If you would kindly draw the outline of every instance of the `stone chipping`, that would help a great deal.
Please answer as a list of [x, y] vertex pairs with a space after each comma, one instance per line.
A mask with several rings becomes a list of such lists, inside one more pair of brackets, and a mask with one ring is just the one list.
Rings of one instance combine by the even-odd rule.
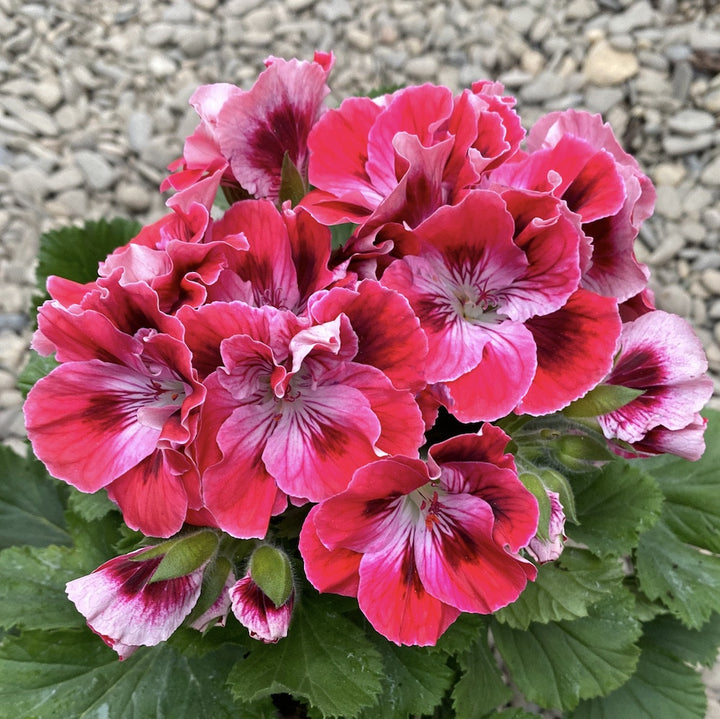
[[[228, 81], [249, 88], [268, 55], [311, 59], [314, 49], [333, 50], [337, 56], [329, 102], [382, 87], [431, 81], [457, 90], [480, 78], [499, 79], [518, 100], [518, 110], [527, 127], [547, 111], [573, 107], [602, 113], [628, 151], [634, 154], [659, 191], [656, 213], [643, 227], [635, 246], [639, 259], [649, 264], [658, 307], [689, 318], [703, 342], [717, 390], [711, 404], [720, 409], [720, 7], [715, 0], [445, 0], [265, 0], [0, 0], [0, 415], [0, 438], [20, 446], [24, 433], [16, 376], [26, 360], [32, 325], [28, 310], [34, 291], [34, 261], [41, 232], [99, 217], [124, 216], [151, 223], [167, 211], [157, 187], [198, 120], [187, 99], [199, 84]], [[720, 719], [720, 669], [705, 675], [712, 699], [708, 717]]]

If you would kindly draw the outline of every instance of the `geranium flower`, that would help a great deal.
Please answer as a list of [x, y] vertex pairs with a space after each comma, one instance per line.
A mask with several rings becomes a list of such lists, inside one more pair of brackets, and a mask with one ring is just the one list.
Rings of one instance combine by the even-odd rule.
[[417, 254], [409, 254], [390, 263], [382, 277], [382, 284], [403, 294], [409, 300], [428, 338], [429, 348], [425, 371], [427, 383], [443, 383], [451, 399], [448, 409], [462, 421], [494, 420], [515, 409], [530, 386], [537, 367], [536, 343], [526, 321], [536, 315], [549, 313], [562, 307], [574, 291], [579, 280], [578, 235], [571, 224], [563, 225], [557, 215], [552, 232], [544, 232], [537, 225], [528, 227], [515, 238], [515, 220], [502, 198], [495, 192], [477, 190], [467, 194], [457, 205], [441, 207], [413, 232], [420, 246]]
[[[703, 437], [706, 421], [698, 414], [713, 393], [713, 381], [706, 375], [707, 361], [701, 343], [687, 322], [678, 316], [655, 310], [646, 313], [623, 325], [619, 352], [612, 370], [604, 382], [642, 391], [640, 395], [624, 406], [597, 419], [613, 450], [624, 456], [657, 454], [667, 452], [692, 460], [700, 459], [705, 447]], [[626, 447], [631, 444], [635, 452]]]
[[397, 644], [432, 645], [461, 612], [491, 613], [517, 599], [529, 579], [535, 579], [537, 569], [518, 554], [537, 533], [538, 501], [519, 481], [512, 456], [503, 452], [509, 438], [498, 428], [486, 424], [477, 435], [461, 435], [430, 448], [428, 463], [400, 456], [382, 458], [357, 470], [347, 490], [325, 500], [309, 514], [302, 530], [300, 544], [308, 579], [321, 591], [356, 592], [360, 608], [378, 632]]
[[282, 163], [286, 154], [303, 178], [307, 178], [308, 134], [322, 112], [322, 103], [329, 90], [326, 83], [334, 61], [331, 53], [316, 52], [312, 62], [269, 57], [265, 62], [267, 69], [261, 73], [252, 88], [247, 92], [226, 83], [202, 86], [191, 97], [190, 102], [202, 119], [198, 127], [186, 141], [182, 159], [172, 166], [182, 170], [167, 179], [162, 189], [172, 187], [185, 191], [196, 182], [212, 176], [216, 188], [221, 183], [235, 200], [250, 196], [277, 201], [280, 187]]
[[181, 341], [182, 325], [158, 310], [158, 297], [146, 283], [120, 284], [117, 274], [98, 281], [98, 287], [85, 294], [81, 304], [67, 308], [52, 299], [41, 307], [33, 347], [45, 355], [54, 351], [61, 365], [35, 384], [29, 394], [24, 409], [27, 432], [35, 452], [53, 475], [86, 493], [106, 487], [111, 498], [119, 504], [128, 525], [150, 536], [169, 537], [182, 527], [188, 508], [200, 507], [199, 477], [193, 462], [182, 450], [194, 437], [205, 388], [199, 383], [188, 347]]
[[409, 391], [397, 389], [380, 369], [353, 361], [358, 352], [358, 340], [346, 315], [318, 324], [270, 306], [254, 308], [240, 302], [216, 303], [191, 311], [186, 307], [179, 315], [199, 352], [217, 353], [206, 360], [199, 354], [197, 360], [204, 366], [218, 368], [204, 380], [208, 393], [195, 446], [202, 474], [204, 503], [224, 530], [239, 537], [264, 537], [271, 514], [284, 508], [276, 503], [287, 494], [299, 501], [316, 501], [346, 488], [355, 469], [384, 453], [401, 453], [417, 456], [424, 428], [418, 407]]
[[87, 621], [88, 625], [109, 646], [118, 653], [121, 660], [127, 658], [140, 646], [153, 646], [168, 639], [190, 613], [197, 601], [201, 591], [204, 563], [189, 573], [167, 580], [153, 581], [153, 577], [166, 555], [155, 547], [149, 547], [111, 559], [90, 574], [68, 582], [66, 586], [67, 595]]
[[530, 130], [527, 142], [529, 153], [523, 157], [516, 156], [513, 162], [504, 164], [490, 175], [491, 181], [524, 188], [549, 192], [565, 201], [570, 209], [581, 217], [583, 231], [591, 241], [592, 253], [590, 262], [583, 265], [582, 287], [605, 296], [616, 297], [620, 303], [645, 289], [649, 273], [647, 267], [638, 262], [633, 251], [633, 244], [642, 223], [652, 212], [655, 195], [651, 182], [640, 170], [636, 160], [622, 150], [609, 125], [603, 122], [600, 116], [574, 110], [550, 113], [541, 119]]
[[450, 89], [429, 84], [405, 88], [381, 98], [349, 98], [338, 109], [328, 111], [313, 129], [308, 142], [310, 149], [309, 180], [315, 188], [302, 202], [324, 225], [350, 221], [361, 226], [342, 252], [341, 257], [382, 255], [392, 251], [395, 256], [412, 250], [412, 237], [404, 230], [416, 227], [442, 205], [451, 204], [461, 197], [465, 189], [475, 185], [483, 174], [512, 157], [524, 135], [519, 119], [512, 109], [515, 100], [502, 95], [502, 86], [491, 83], [478, 83], [454, 98]]

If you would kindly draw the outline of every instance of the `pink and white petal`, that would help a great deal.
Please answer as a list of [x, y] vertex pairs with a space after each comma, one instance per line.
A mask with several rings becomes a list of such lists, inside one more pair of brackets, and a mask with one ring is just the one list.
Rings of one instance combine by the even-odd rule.
[[487, 332], [488, 340], [484, 347], [482, 359], [474, 369], [457, 379], [445, 383], [454, 404], [447, 409], [462, 422], [491, 421], [504, 416], [513, 410], [525, 395], [534, 377], [537, 365], [535, 342], [529, 328], [508, 321]]
[[293, 261], [287, 227], [283, 217], [271, 202], [264, 200], [245, 200], [233, 204], [213, 226], [213, 236], [219, 238], [227, 235], [232, 236], [243, 235], [249, 244], [248, 252], [238, 253], [235, 271], [242, 280], [250, 283], [255, 306], [270, 305], [283, 309], [293, 309], [298, 303], [297, 275]]
[[420, 144], [429, 147], [435, 143], [435, 131], [450, 118], [453, 108], [453, 100], [451, 91], [445, 87], [426, 84], [421, 86], [413, 86], [402, 89], [392, 95], [389, 103], [385, 109], [377, 118], [368, 134], [368, 159], [365, 169], [373, 184], [383, 196], [390, 195], [397, 182], [394, 140], [400, 132], [416, 136]]
[[192, 470], [192, 465], [181, 453], [170, 449], [158, 450], [108, 485], [108, 495], [121, 509], [125, 523], [131, 528], [151, 537], [170, 537], [181, 529], [186, 517], [188, 506], [188, 497], [182, 479], [184, 473]]
[[[633, 448], [642, 455], [649, 455], [669, 453], [690, 461], [696, 461], [700, 459], [705, 450], [704, 432], [708, 421], [697, 414], [692, 422], [680, 429], [671, 430], [661, 426], [650, 430], [641, 441], [634, 443]], [[618, 449], [616, 445], [610, 443], [611, 448], [622, 456], [631, 457], [637, 455]]]
[[143, 646], [153, 646], [169, 638], [191, 611], [200, 594], [203, 570], [199, 569], [192, 573], [176, 579], [148, 584], [162, 557], [158, 556], [154, 560], [138, 561], [134, 558], [144, 550], [115, 558], [105, 563], [91, 574], [69, 582], [66, 586], [67, 595], [85, 617], [89, 626], [124, 657], [128, 655], [127, 650], [132, 647]]
[[378, 552], [396, 542], [410, 530], [417, 518], [417, 508], [404, 496], [428, 483], [429, 478], [425, 464], [421, 461], [400, 456], [381, 459], [359, 468], [355, 473], [348, 489], [323, 501], [314, 515], [315, 527], [321, 542], [330, 549], [343, 548], [358, 552]]
[[320, 505], [316, 505], [311, 510], [304, 522], [299, 538], [299, 549], [303, 559], [305, 575], [312, 585], [320, 592], [328, 592], [353, 597], [357, 596], [359, 577], [358, 571], [361, 557], [360, 553], [340, 547], [330, 550], [319, 539], [315, 525], [315, 517]]
[[284, 155], [288, 153], [290, 159], [302, 172], [307, 159], [307, 138], [312, 127], [319, 117], [322, 103], [329, 90], [326, 84], [327, 72], [320, 63], [275, 59], [259, 77], [249, 92], [229, 97], [219, 112], [216, 134], [223, 155], [229, 160], [234, 175], [242, 187], [252, 195], [276, 199], [280, 184], [281, 169]]
[[492, 536], [494, 516], [490, 506], [481, 498], [467, 494], [448, 494], [439, 499], [440, 506], [436, 515], [428, 514], [425, 526], [417, 528], [415, 536], [415, 561], [420, 581], [427, 592], [442, 601], [462, 611], [488, 614], [516, 600], [526, 585], [527, 577], [517, 560], [496, 544]]
[[581, 289], [574, 293], [564, 307], [548, 315], [532, 318], [525, 323], [533, 336], [537, 347], [538, 366], [533, 382], [517, 408], [517, 412], [537, 416], [550, 413], [563, 408], [589, 391], [606, 377], [611, 368], [621, 330], [621, 324], [615, 300]]
[[597, 418], [606, 437], [615, 437], [630, 443], [641, 442], [649, 431], [660, 426], [672, 431], [683, 430], [705, 405], [713, 394], [713, 383], [711, 377], [703, 376], [661, 388], [650, 388], [642, 395], [620, 409]]
[[203, 497], [205, 505], [215, 518], [220, 528], [232, 535], [241, 538], [263, 538], [266, 534], [278, 494], [278, 487], [262, 460], [263, 451], [275, 425], [275, 412], [272, 403], [264, 405], [252, 404], [237, 407], [220, 428], [217, 435], [217, 444], [222, 453], [222, 459], [203, 472]]
[[380, 423], [362, 393], [349, 386], [331, 385], [303, 389], [301, 398], [294, 405], [285, 401], [282, 413], [262, 454], [263, 462], [282, 490], [292, 496], [318, 502], [347, 488], [355, 469], [377, 458], [375, 447], [381, 432]]
[[492, 538], [496, 545], [513, 553], [519, 552], [536, 535], [538, 519], [538, 502], [520, 481], [514, 468], [501, 468], [489, 463], [482, 462], [460, 463], [451, 461], [442, 465], [441, 485], [450, 489], [456, 493], [460, 492], [478, 497], [489, 505], [495, 518], [492, 530]]
[[138, 410], [156, 394], [149, 378], [120, 365], [91, 360], [87, 362], [69, 362], [58, 367], [46, 377], [38, 381], [29, 393], [24, 410], [27, 431], [35, 453], [45, 464], [52, 475], [69, 483], [84, 492], [95, 492], [128, 471], [155, 451], [162, 430], [138, 421]]
[[343, 372], [336, 375], [341, 383], [359, 390], [369, 404], [372, 411], [380, 422], [381, 432], [376, 442], [376, 446], [380, 453], [400, 454], [410, 457], [417, 457], [418, 449], [424, 442], [424, 424], [420, 410], [411, 393], [405, 390], [397, 390], [385, 374], [373, 367], [360, 365], [353, 363], [346, 364]]
[[338, 278], [328, 269], [332, 240], [330, 229], [315, 220], [310, 213], [300, 208], [293, 210], [286, 208], [283, 211], [283, 218], [286, 224], [292, 256], [297, 278], [297, 285], [299, 293], [298, 310], [304, 310], [308, 299], [313, 293], [327, 287]]
[[439, 638], [459, 615], [459, 610], [444, 603], [427, 592], [420, 579], [416, 566], [412, 544], [408, 540], [387, 546], [387, 551], [364, 555], [360, 563], [360, 579], [358, 591], [358, 601], [360, 608], [375, 629], [389, 640], [399, 645], [434, 646]]
[[524, 251], [529, 263], [523, 275], [515, 280], [505, 294], [504, 312], [516, 321], [523, 321], [534, 315], [544, 315], [559, 309], [577, 288], [580, 281], [580, 256], [582, 246], [586, 241], [577, 221], [558, 200], [548, 195], [540, 195], [520, 190], [508, 190], [502, 194], [516, 223], [515, 243]]
[[641, 388], [670, 384], [695, 378], [707, 371], [707, 359], [701, 342], [687, 321], [679, 316], [656, 309], [622, 326], [621, 353], [608, 379], [609, 383]]

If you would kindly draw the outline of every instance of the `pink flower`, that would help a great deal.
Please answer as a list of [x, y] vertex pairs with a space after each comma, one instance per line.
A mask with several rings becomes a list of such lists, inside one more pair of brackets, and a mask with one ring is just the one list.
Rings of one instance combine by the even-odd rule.
[[376, 630], [397, 644], [432, 645], [461, 612], [491, 613], [515, 600], [537, 570], [518, 555], [537, 532], [538, 502], [519, 481], [512, 456], [503, 452], [509, 438], [500, 429], [486, 424], [477, 435], [461, 435], [430, 448], [428, 463], [400, 456], [380, 459], [357, 470], [348, 488], [310, 511], [299, 540], [308, 579], [318, 590], [357, 595], [359, 606]]
[[[316, 501], [346, 488], [355, 469], [382, 454], [398, 452], [416, 456], [423, 437], [423, 423], [411, 392], [395, 388], [382, 370], [353, 361], [359, 346], [347, 316], [341, 315], [331, 321], [315, 325], [272, 307], [253, 308], [241, 303], [215, 303], [192, 313], [183, 313], [189, 336], [220, 337], [221, 366], [204, 381], [208, 392], [196, 444], [199, 464], [203, 472], [204, 503], [224, 530], [239, 537], [263, 537], [272, 512], [277, 511], [279, 496], [289, 495], [299, 501]], [[195, 336], [195, 327], [204, 328]]]
[[68, 582], [66, 586], [67, 595], [85, 617], [89, 626], [109, 646], [117, 652], [121, 660], [127, 658], [140, 646], [153, 646], [168, 639], [190, 613], [197, 601], [201, 590], [203, 571], [202, 565], [185, 575], [167, 580], [153, 581], [153, 577], [165, 555], [153, 547], [139, 550], [110, 560], [88, 575]]
[[233, 613], [240, 623], [247, 628], [252, 638], [261, 640], [266, 643], [274, 643], [287, 636], [294, 603], [294, 590], [286, 601], [277, 607], [272, 601], [259, 587], [248, 573], [245, 577], [238, 581], [230, 590]]
[[623, 325], [619, 352], [612, 370], [605, 380], [606, 384], [617, 385], [641, 391], [639, 396], [624, 406], [597, 418], [605, 435], [611, 441], [610, 447], [619, 454], [626, 456], [655, 454], [669, 452], [691, 460], [698, 460], [704, 450], [703, 435], [706, 421], [698, 414], [713, 393], [713, 381], [706, 375], [707, 361], [700, 341], [683, 318], [654, 309], [641, 315], [636, 319]]
[[560, 502], [558, 493], [547, 490], [547, 494], [550, 504], [550, 515], [548, 528], [542, 537], [538, 534], [531, 540], [527, 547], [528, 552], [538, 563], [546, 563], [558, 559], [562, 553], [564, 546], [564, 542], [567, 538], [564, 534], [565, 516], [562, 505]]
[[198, 128], [186, 141], [182, 162], [176, 163], [184, 169], [166, 180], [162, 189], [173, 187], [185, 192], [196, 182], [211, 178], [215, 188], [221, 183], [235, 200], [249, 196], [278, 200], [283, 159], [286, 154], [303, 178], [307, 177], [308, 148], [307, 141], [309, 132], [322, 113], [322, 103], [329, 91], [326, 82], [334, 61], [332, 54], [316, 52], [312, 62], [269, 57], [265, 63], [267, 68], [248, 92], [224, 83], [200, 87], [189, 100], [202, 119]]
[[633, 251], [633, 242], [643, 221], [651, 214], [655, 196], [650, 180], [641, 172], [635, 159], [623, 151], [608, 124], [603, 124], [601, 116], [573, 110], [544, 115], [533, 127], [528, 137], [529, 154], [510, 163], [506, 163], [490, 174], [493, 182], [550, 193], [564, 200], [570, 209], [581, 217], [583, 231], [592, 242], [591, 262], [583, 265], [583, 287], [599, 294], [623, 301], [644, 290], [649, 274], [647, 267], [638, 263]]
[[[443, 383], [450, 397], [449, 411], [462, 421], [492, 420], [503, 416], [515, 408], [529, 389], [537, 368], [536, 342], [526, 323], [531, 317], [548, 314], [562, 307], [574, 291], [579, 280], [578, 232], [557, 214], [546, 222], [553, 225], [553, 232], [543, 232], [541, 223], [523, 223], [517, 238], [515, 219], [502, 198], [495, 192], [476, 190], [469, 193], [457, 205], [441, 207], [413, 232], [420, 246], [416, 254], [409, 254], [390, 263], [382, 277], [382, 284], [403, 294], [413, 308], [429, 341], [425, 375], [428, 383]], [[535, 199], [528, 197], [526, 201], [532, 207]]]
[[427, 84], [405, 88], [381, 98], [349, 98], [338, 109], [328, 111], [312, 130], [308, 142], [311, 153], [309, 169], [310, 183], [316, 188], [302, 202], [321, 223], [332, 224], [348, 221], [361, 226], [341, 253], [341, 257], [382, 255], [392, 251], [397, 256], [412, 250], [413, 242], [405, 229], [416, 227], [441, 206], [458, 201], [466, 189], [477, 184], [482, 175], [514, 155], [524, 134], [513, 108], [514, 99], [502, 96], [502, 86], [490, 83], [478, 83], [454, 98], [449, 88]]
[[110, 497], [119, 504], [128, 525], [150, 536], [169, 537], [181, 528], [189, 508], [199, 508], [201, 502], [197, 469], [183, 449], [194, 437], [206, 389], [198, 382], [190, 352], [181, 339], [182, 325], [159, 311], [157, 294], [145, 283], [119, 284], [119, 272], [101, 280], [74, 305], [65, 308], [57, 301], [48, 301], [40, 309], [34, 347], [44, 355], [54, 351], [61, 365], [34, 385], [24, 407], [27, 431], [35, 452], [54, 476], [88, 493], [107, 486]]
[[251, 636], [266, 643], [274, 643], [286, 636], [290, 622], [295, 595], [294, 583], [289, 559], [283, 551], [264, 543], [255, 549], [250, 559], [246, 576], [231, 587], [232, 610], [236, 617], [248, 630]]

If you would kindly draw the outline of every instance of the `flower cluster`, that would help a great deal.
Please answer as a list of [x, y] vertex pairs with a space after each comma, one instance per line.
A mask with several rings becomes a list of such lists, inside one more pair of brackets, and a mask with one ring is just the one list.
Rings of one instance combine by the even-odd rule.
[[[713, 391], [701, 345], [684, 320], [654, 308], [646, 267], [636, 260], [632, 244], [655, 202], [652, 184], [598, 116], [572, 110], [545, 115], [526, 135], [511, 99], [497, 83], [479, 82], [455, 96], [448, 88], [426, 84], [375, 97], [352, 97], [333, 110], [324, 106], [334, 56], [317, 52], [313, 62], [273, 58], [248, 92], [227, 83], [200, 87], [190, 99], [201, 120], [162, 188], [173, 190], [168, 213], [100, 263], [97, 280], [85, 285], [55, 277], [48, 279], [49, 300], [40, 308], [33, 348], [43, 355], [54, 354], [59, 366], [34, 386], [25, 405], [26, 428], [36, 454], [54, 476], [87, 493], [105, 488], [130, 527], [150, 537], [170, 538], [192, 525], [241, 540], [262, 540], [272, 533], [273, 519], [293, 506], [308, 509], [298, 543], [306, 577], [319, 591], [356, 596], [361, 610], [379, 632], [398, 644], [432, 645], [461, 612], [490, 613], [516, 600], [537, 570], [533, 563], [554, 560], [562, 550], [564, 516], [557, 492], [527, 488], [508, 449], [509, 435], [491, 423], [511, 415], [545, 416], [573, 407], [623, 456], [671, 452], [693, 460], [702, 455], [704, 422], [699, 413]], [[232, 610], [255, 636], [274, 642], [286, 632], [295, 593], [255, 583], [250, 574], [236, 583], [230, 556], [216, 548], [157, 576], [159, 558], [172, 551], [164, 545], [112, 561], [68, 586], [68, 593], [93, 628], [121, 653], [167, 638], [195, 607], [206, 575], [222, 560], [228, 565], [207, 604], [216, 612], [193, 626], [206, 628]], [[428, 445], [438, 415], [474, 425]], [[131, 634], [123, 631], [131, 604], [139, 603], [151, 623]], [[214, 202], [222, 193], [229, 206], [221, 213]], [[544, 502], [550, 525], [538, 527]]]

